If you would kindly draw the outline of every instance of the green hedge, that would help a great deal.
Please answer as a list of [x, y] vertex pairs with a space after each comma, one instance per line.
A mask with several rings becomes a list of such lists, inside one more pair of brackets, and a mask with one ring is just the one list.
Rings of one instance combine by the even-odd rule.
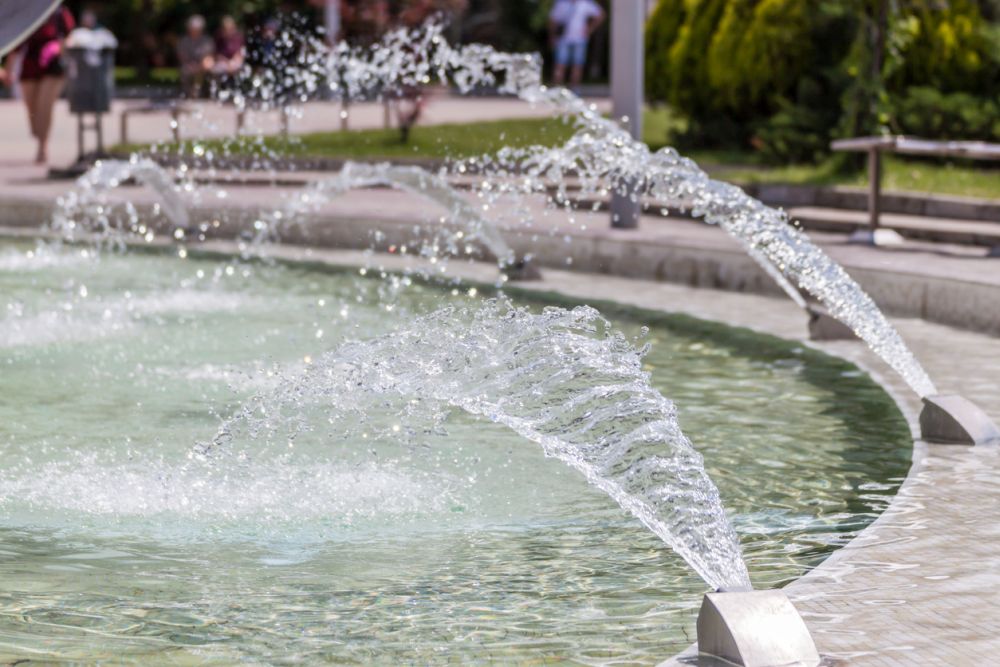
[[912, 87], [895, 101], [893, 107], [893, 129], [900, 133], [936, 139], [977, 139], [989, 141], [1000, 141], [1000, 97], [989, 98], [961, 92], [955, 93], [942, 93], [939, 89], [931, 87]]

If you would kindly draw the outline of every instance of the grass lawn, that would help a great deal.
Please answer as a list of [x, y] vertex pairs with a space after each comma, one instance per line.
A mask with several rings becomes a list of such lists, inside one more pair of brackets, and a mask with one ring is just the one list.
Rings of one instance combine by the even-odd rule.
[[174, 87], [179, 85], [180, 76], [178, 68], [154, 68], [150, 70], [148, 78], [140, 79], [136, 67], [118, 66], [114, 69], [115, 75], [115, 82], [117, 86], [142, 86], [146, 85], [163, 86], [169, 86]]
[[[887, 155], [883, 158], [883, 190], [1000, 199], [1000, 166], [995, 163], [975, 163], [971, 161], [957, 161], [918, 159]], [[835, 185], [867, 187], [867, 171], [863, 169], [852, 173], [839, 172], [831, 162], [809, 165], [766, 166], [756, 162], [752, 153], [736, 154], [731, 152], [695, 151], [688, 154], [716, 178], [743, 184], [763, 183], [817, 185]]]
[[[287, 140], [275, 136], [203, 141], [198, 144], [205, 149], [224, 154], [263, 154], [272, 150], [291, 157], [312, 157], [342, 159], [388, 159], [411, 158], [439, 159], [471, 157], [495, 152], [504, 146], [521, 147], [536, 145], [555, 145], [566, 141], [573, 133], [573, 127], [559, 119], [527, 119], [494, 121], [471, 124], [450, 124], [430, 126], [418, 126], [412, 129], [408, 143], [401, 143], [399, 130], [360, 130], [296, 135]], [[144, 146], [115, 146], [113, 151], [117, 153], [146, 150]], [[191, 142], [184, 142], [180, 148], [185, 152], [192, 150]], [[177, 150], [177, 146], [168, 144], [159, 149], [169, 151]]]
[[[291, 157], [315, 157], [341, 159], [462, 158], [494, 152], [504, 146], [554, 145], [565, 141], [573, 134], [573, 127], [559, 118], [547, 119], [529, 119], [414, 127], [408, 144], [401, 143], [398, 130], [363, 130], [298, 135], [289, 140], [273, 137], [201, 142], [205, 148], [223, 154], [259, 154], [274, 150]], [[908, 159], [888, 155], [884, 163], [884, 189], [889, 190], [991, 198], [1000, 198], [1000, 165], [957, 161]], [[696, 151], [686, 152], [715, 177], [741, 184], [768, 183], [865, 186], [867, 178], [865, 170], [849, 173], [836, 170], [831, 163], [776, 166], [764, 165], [752, 151]], [[662, 109], [650, 109], [644, 117], [644, 140], [654, 149], [661, 147], [683, 127], [683, 122]], [[120, 146], [115, 151], [145, 150], [143, 146]], [[177, 146], [165, 146], [166, 150], [176, 150]], [[185, 144], [182, 149], [186, 152], [191, 148]]]

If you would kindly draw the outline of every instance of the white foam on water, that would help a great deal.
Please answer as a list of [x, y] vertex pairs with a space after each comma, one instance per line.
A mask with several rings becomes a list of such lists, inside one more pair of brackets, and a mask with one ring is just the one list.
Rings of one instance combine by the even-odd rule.
[[269, 366], [263, 363], [257, 363], [245, 365], [222, 365], [209, 363], [191, 367], [174, 368], [158, 367], [154, 371], [166, 377], [176, 378], [195, 383], [211, 383], [224, 384], [235, 391], [246, 392], [258, 392], [274, 388], [283, 381], [305, 373], [307, 366], [302, 361], [278, 365], [273, 364]]
[[352, 464], [317, 461], [298, 462], [275, 459], [246, 462], [237, 468], [222, 469], [182, 461], [173, 463], [136, 454], [125, 457], [65, 452], [65, 458], [44, 463], [12, 465], [0, 471], [0, 508], [8, 525], [72, 525], [84, 520], [105, 527], [156, 533], [161, 523], [164, 535], [176, 530], [195, 538], [198, 534], [229, 535], [237, 539], [251, 535], [276, 539], [309, 526], [318, 536], [335, 536], [352, 527], [365, 530], [402, 519], [448, 512], [468, 499], [460, 500], [461, 483], [443, 474], [422, 473], [388, 461]]
[[260, 298], [252, 299], [243, 294], [216, 290], [201, 290], [186, 288], [175, 289], [137, 295], [124, 301], [124, 309], [137, 316], [163, 315], [168, 314], [231, 313], [261, 302]]
[[0, 348], [8, 348], [94, 340], [129, 333], [147, 317], [192, 314], [235, 313], [248, 307], [266, 307], [266, 299], [250, 299], [247, 295], [216, 290], [200, 290], [188, 288], [178, 288], [149, 293], [103, 298], [99, 296], [80, 296], [79, 292], [55, 304], [48, 304], [40, 312], [27, 312], [21, 304], [8, 308], [8, 315], [0, 319]]
[[390, 334], [364, 342], [349, 343], [316, 359], [304, 374], [254, 398], [222, 426], [214, 441], [195, 450], [198, 457], [224, 469], [238, 459], [265, 456], [303, 438], [322, 441], [355, 422], [364, 424], [374, 412], [394, 409], [408, 421], [418, 409], [434, 429], [435, 403], [446, 404], [505, 427], [541, 446], [545, 454], [574, 468], [667, 543], [714, 587], [750, 585], [737, 538], [699, 455], [681, 431], [674, 405], [651, 386], [649, 373], [642, 368], [642, 354], [592, 308], [549, 308], [537, 315], [499, 299], [473, 309], [446, 308], [411, 321]]
[[24, 251], [13, 249], [8, 249], [0, 252], [0, 272], [21, 273], [60, 268], [72, 268], [94, 260], [94, 255], [87, 251], [69, 251], [61, 250], [57, 247], [43, 244], [33, 249]]
[[83, 313], [73, 307], [72, 301], [64, 303], [66, 307], [53, 309], [34, 314], [24, 316], [12, 314], [0, 320], [0, 348], [12, 348], [28, 346], [37, 346], [94, 340], [123, 334], [131, 330], [135, 324], [123, 310], [107, 310], [102, 313], [89, 312]]

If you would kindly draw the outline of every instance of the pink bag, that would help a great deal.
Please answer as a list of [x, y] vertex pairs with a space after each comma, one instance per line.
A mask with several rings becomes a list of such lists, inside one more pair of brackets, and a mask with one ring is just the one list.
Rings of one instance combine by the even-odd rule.
[[61, 53], [61, 45], [59, 41], [54, 40], [45, 44], [39, 55], [39, 64], [43, 69], [47, 69], [53, 61], [59, 57]]

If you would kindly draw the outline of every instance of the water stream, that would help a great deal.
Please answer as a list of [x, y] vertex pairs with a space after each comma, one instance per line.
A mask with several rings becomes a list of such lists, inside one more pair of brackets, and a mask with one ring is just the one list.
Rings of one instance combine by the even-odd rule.
[[496, 86], [501, 93], [515, 94], [530, 104], [546, 104], [578, 125], [578, 132], [563, 146], [504, 150], [484, 168], [484, 182], [492, 193], [506, 190], [495, 178], [498, 173], [521, 175], [513, 187], [518, 191], [541, 192], [550, 183], [566, 184], [575, 178], [584, 194], [612, 189], [636, 198], [646, 195], [659, 202], [681, 203], [707, 222], [719, 225], [743, 244], [770, 274], [778, 270], [788, 281], [780, 283], [787, 293], [790, 281], [813, 295], [885, 360], [922, 397], [936, 392], [931, 380], [879, 308], [844, 269], [790, 223], [785, 212], [770, 208], [735, 186], [712, 179], [693, 162], [668, 147], [654, 153], [611, 119], [605, 118], [594, 107], [565, 88], [549, 88], [542, 83], [540, 60], [530, 55], [504, 53], [483, 45], [452, 46], [444, 37], [442, 24], [430, 23], [415, 31], [398, 30], [388, 35], [364, 57], [335, 50], [327, 54], [329, 72], [351, 72], [344, 93], [354, 97], [372, 91], [424, 85], [435, 79], [450, 83], [463, 93], [478, 87]]
[[[350, 412], [341, 401], [357, 392], [394, 393], [441, 402], [504, 425], [582, 473], [680, 554], [712, 586], [740, 587], [750, 583], [737, 540], [702, 461], [678, 427], [672, 404], [650, 386], [638, 353], [618, 336], [604, 334], [607, 325], [592, 310], [551, 310], [539, 316], [499, 303], [457, 317], [448, 310], [418, 320], [386, 337], [344, 346], [323, 356], [305, 375], [247, 404], [213, 442], [197, 450], [213, 464], [231, 440], [290, 444], [287, 426], [305, 423], [299, 411], [322, 398], [328, 424], [340, 424]], [[566, 184], [575, 180], [582, 195], [606, 195], [609, 190], [681, 205], [730, 233], [800, 306], [805, 304], [798, 287], [813, 295], [870, 346], [921, 395], [934, 394], [934, 386], [885, 316], [844, 270], [777, 211], [752, 198], [738, 188], [710, 179], [696, 164], [668, 148], [655, 153], [572, 92], [543, 86], [539, 61], [531, 56], [509, 54], [481, 45], [452, 46], [444, 39], [441, 24], [431, 23], [415, 31], [394, 30], [372, 49], [326, 48], [311, 39], [286, 77], [303, 90], [291, 98], [306, 98], [323, 85], [348, 99], [442, 80], [464, 92], [491, 86], [533, 104], [546, 104], [578, 126], [576, 134], [563, 146], [502, 150], [492, 158], [454, 163], [452, 174], [466, 173], [472, 163], [480, 178], [476, 194], [490, 202], [544, 193], [555, 182], [558, 201], [567, 201]], [[448, 220], [461, 222], [503, 265], [515, 259], [497, 226], [451, 186], [445, 176], [414, 167], [349, 164], [338, 174], [302, 190], [267, 220], [267, 235], [279, 237], [286, 221], [354, 188], [385, 184], [419, 194], [441, 204]], [[182, 192], [192, 190], [190, 183], [175, 184], [171, 175], [148, 160], [103, 163], [83, 178], [54, 221], [56, 229], [68, 235], [84, 225], [101, 233], [152, 234], [130, 203], [125, 227], [111, 223], [102, 194], [133, 177], [156, 190], [163, 211], [181, 234], [191, 224]]]
[[304, 375], [253, 401], [223, 427], [213, 443], [201, 449], [202, 455], [230, 449], [233, 441], [250, 444], [251, 452], [267, 443], [283, 448], [295, 439], [298, 428], [307, 423], [303, 410], [322, 404], [324, 423], [343, 424], [345, 411], [357, 411], [358, 395], [397, 393], [414, 400], [443, 402], [503, 425], [541, 446], [545, 452], [579, 471], [592, 485], [604, 491], [670, 546], [713, 587], [748, 587], [750, 583], [737, 538], [727, 519], [716, 488], [706, 474], [702, 458], [681, 431], [673, 404], [650, 386], [650, 374], [642, 368], [642, 354], [592, 308], [550, 308], [537, 315], [501, 300], [473, 310], [445, 309], [425, 316], [386, 336], [341, 347], [318, 358]]

